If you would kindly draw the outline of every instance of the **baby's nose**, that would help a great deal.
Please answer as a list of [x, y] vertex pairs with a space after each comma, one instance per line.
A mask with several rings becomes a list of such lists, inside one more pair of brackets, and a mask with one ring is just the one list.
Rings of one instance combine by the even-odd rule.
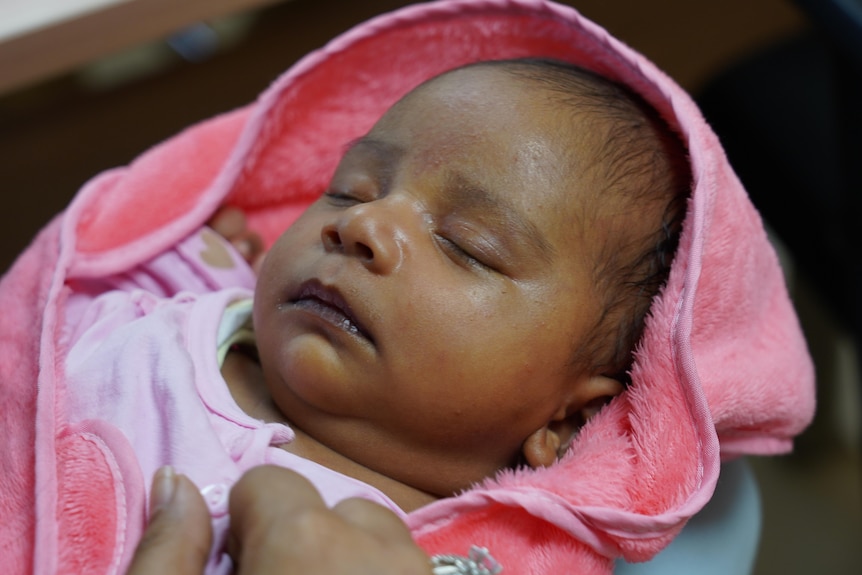
[[398, 209], [383, 205], [383, 200], [354, 205], [344, 211], [332, 222], [324, 226], [321, 232], [323, 244], [327, 251], [338, 252], [358, 259], [371, 271], [378, 274], [386, 274], [400, 267], [404, 254], [404, 244], [406, 239]]

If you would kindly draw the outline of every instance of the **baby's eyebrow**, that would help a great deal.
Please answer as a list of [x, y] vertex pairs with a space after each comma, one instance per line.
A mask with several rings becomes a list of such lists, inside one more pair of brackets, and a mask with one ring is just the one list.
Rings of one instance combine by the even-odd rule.
[[513, 238], [502, 238], [508, 243], [513, 239], [516, 247], [523, 242], [543, 260], [549, 263], [555, 250], [538, 227], [531, 221], [512, 203], [504, 196], [493, 194], [484, 187], [457, 171], [450, 171], [447, 175], [447, 194], [451, 202], [460, 209], [478, 214], [513, 233]]
[[352, 153], [356, 153], [358, 158], [374, 176], [382, 190], [387, 190], [392, 176], [407, 151], [401, 146], [394, 143], [381, 140], [366, 135], [349, 142], [344, 148], [343, 159]]
[[395, 164], [406, 153], [403, 147], [394, 143], [374, 138], [368, 135], [366, 135], [350, 141], [344, 146], [343, 153], [345, 155], [355, 150], [360, 150], [365, 153], [369, 153], [378, 160], [386, 164]]

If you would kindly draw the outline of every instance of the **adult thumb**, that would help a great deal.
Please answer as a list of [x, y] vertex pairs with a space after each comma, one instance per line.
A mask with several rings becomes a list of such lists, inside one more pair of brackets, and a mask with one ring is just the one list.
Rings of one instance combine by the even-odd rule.
[[178, 575], [202, 575], [207, 562], [213, 537], [210, 516], [204, 500], [193, 483], [186, 477], [175, 473], [171, 467], [163, 467], [155, 474], [151, 495], [150, 521], [137, 548], [126, 575], [163, 575], [167, 573]]

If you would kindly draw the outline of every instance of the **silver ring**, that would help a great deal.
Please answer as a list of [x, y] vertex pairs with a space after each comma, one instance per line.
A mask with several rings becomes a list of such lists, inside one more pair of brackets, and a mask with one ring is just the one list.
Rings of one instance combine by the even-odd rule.
[[490, 554], [486, 548], [476, 546], [472, 546], [468, 557], [449, 554], [435, 555], [431, 558], [433, 575], [496, 575], [502, 571], [502, 567]]

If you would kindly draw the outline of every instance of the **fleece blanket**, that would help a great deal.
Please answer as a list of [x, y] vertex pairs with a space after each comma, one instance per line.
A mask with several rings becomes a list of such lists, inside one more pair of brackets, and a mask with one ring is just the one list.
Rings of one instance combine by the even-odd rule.
[[666, 287], [654, 300], [632, 372], [632, 385], [586, 426], [562, 461], [547, 469], [504, 472], [465, 492], [415, 511], [407, 519], [417, 542], [430, 553], [467, 553], [471, 545], [485, 546], [509, 574], [610, 573], [615, 556], [634, 561], [649, 559], [669, 542], [712, 495], [723, 457], [787, 452], [814, 412], [813, 367], [776, 258], [758, 215], [728, 163], [718, 141], [684, 91], [647, 60], [568, 7], [539, 0], [453, 0], [414, 5], [364, 23], [294, 65], [250, 105], [192, 127], [141, 155], [133, 164], [101, 174], [83, 188], [65, 212], [43, 230], [0, 283], [0, 372], [3, 448], [0, 452], [0, 549], [5, 573], [122, 573], [143, 527], [146, 483], [122, 434], [97, 421], [74, 427], [64, 418], [64, 400], [71, 393], [56, 367], [63, 357], [56, 330], [64, 314], [64, 291], [69, 282], [121, 272], [161, 252], [204, 223], [220, 204], [236, 205], [248, 213], [251, 226], [270, 244], [325, 187], [344, 144], [365, 133], [387, 108], [418, 83], [445, 70], [473, 61], [528, 56], [552, 57], [584, 66], [639, 91], [679, 132], [688, 146], [694, 182], [681, 244]]

